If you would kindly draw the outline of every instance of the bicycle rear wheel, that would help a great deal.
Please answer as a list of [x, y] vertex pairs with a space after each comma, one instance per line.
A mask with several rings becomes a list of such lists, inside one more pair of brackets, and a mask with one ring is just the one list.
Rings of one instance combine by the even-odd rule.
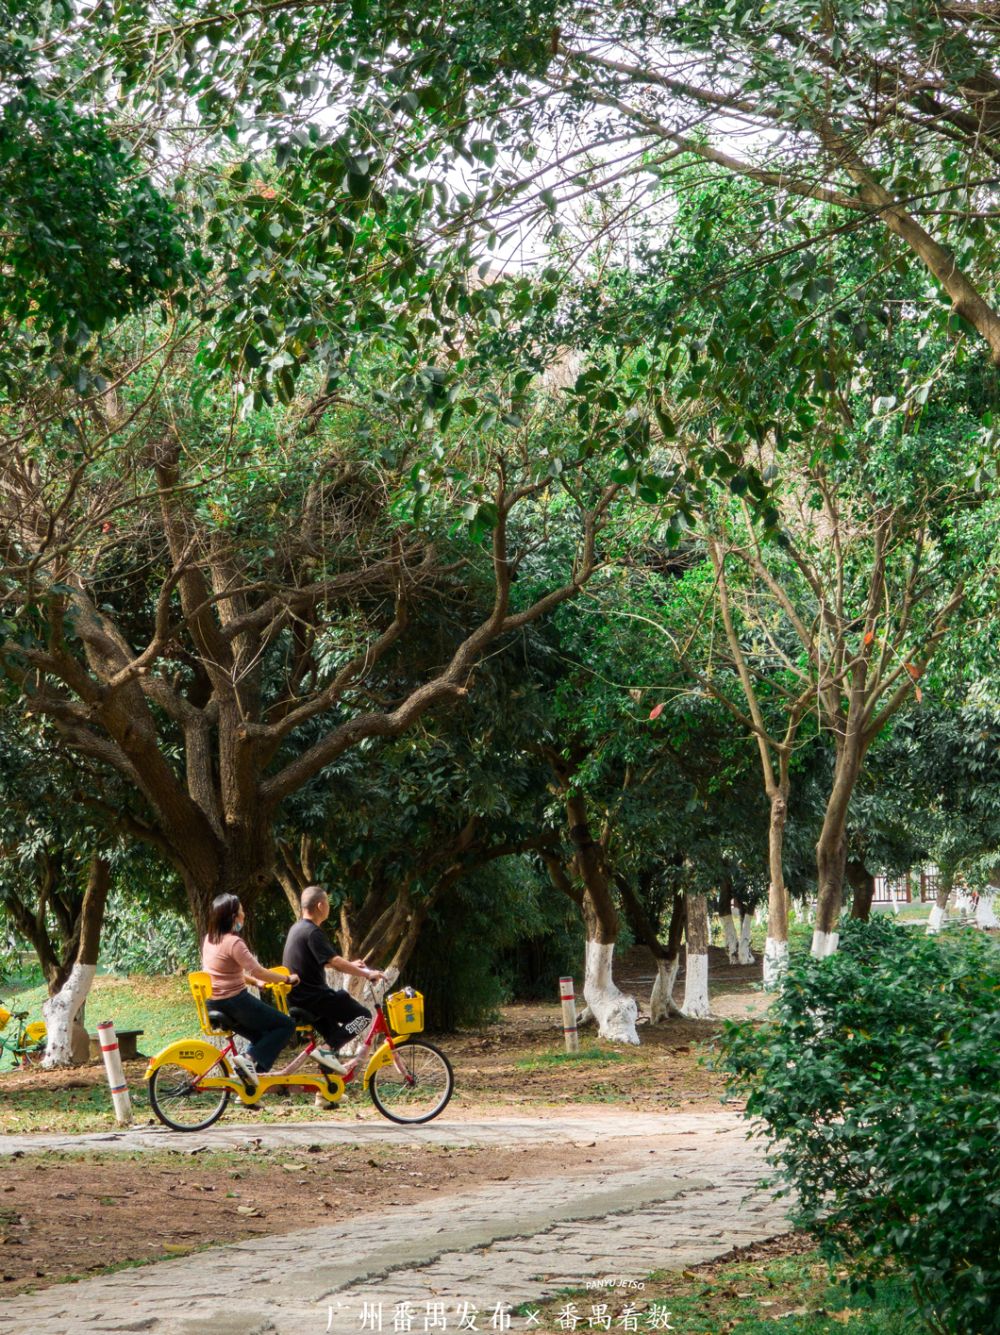
[[167, 1063], [155, 1069], [149, 1081], [149, 1098], [152, 1109], [161, 1122], [172, 1129], [180, 1131], [199, 1131], [211, 1126], [222, 1116], [229, 1099], [229, 1089], [197, 1089], [198, 1075], [177, 1064]]
[[370, 1079], [369, 1088], [372, 1099], [379, 1112], [392, 1121], [403, 1124], [424, 1123], [439, 1115], [447, 1104], [453, 1091], [454, 1079], [452, 1069], [446, 1056], [433, 1045], [423, 1040], [406, 1042], [396, 1049], [396, 1058], [403, 1070], [392, 1063], [381, 1066]]

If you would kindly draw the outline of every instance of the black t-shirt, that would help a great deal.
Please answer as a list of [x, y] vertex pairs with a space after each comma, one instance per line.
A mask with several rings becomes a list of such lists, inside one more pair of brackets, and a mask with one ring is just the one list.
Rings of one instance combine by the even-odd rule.
[[288, 933], [283, 952], [283, 964], [292, 973], [298, 974], [300, 982], [291, 995], [301, 995], [305, 991], [328, 990], [324, 972], [325, 963], [338, 954], [318, 925], [305, 918], [295, 924]]

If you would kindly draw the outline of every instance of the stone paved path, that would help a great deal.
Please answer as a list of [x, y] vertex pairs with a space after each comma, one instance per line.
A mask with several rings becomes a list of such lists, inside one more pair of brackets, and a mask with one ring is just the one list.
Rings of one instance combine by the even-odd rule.
[[588, 1141], [599, 1135], [615, 1138], [656, 1136], [742, 1126], [740, 1119], [730, 1112], [699, 1114], [621, 1114], [615, 1117], [562, 1116], [451, 1121], [447, 1115], [425, 1126], [402, 1127], [381, 1119], [366, 1121], [328, 1120], [287, 1124], [265, 1123], [256, 1126], [219, 1124], [202, 1133], [176, 1133], [162, 1127], [144, 1127], [90, 1134], [22, 1134], [0, 1135], [0, 1157], [41, 1150], [119, 1152], [142, 1150], [165, 1150], [234, 1149], [254, 1142], [274, 1147], [303, 1148], [311, 1144], [333, 1145], [384, 1144], [427, 1144], [441, 1146], [498, 1145]]
[[[762, 1170], [734, 1114], [653, 1117], [530, 1119], [442, 1126], [447, 1144], [585, 1140], [627, 1159], [625, 1166], [603, 1168], [596, 1156], [593, 1175], [570, 1174], [490, 1186], [332, 1225], [261, 1238], [0, 1303], [0, 1335], [81, 1335], [85, 1332], [147, 1331], [160, 1335], [361, 1335], [364, 1310], [381, 1315], [381, 1331], [392, 1332], [398, 1303], [412, 1303], [412, 1332], [458, 1331], [458, 1304], [477, 1308], [476, 1330], [493, 1335], [492, 1314], [609, 1276], [639, 1282], [652, 1270], [687, 1266], [788, 1228], [781, 1210], [765, 1196], [746, 1198]], [[579, 1301], [585, 1322], [590, 1303], [604, 1300], [597, 1289]], [[309, 1143], [283, 1138], [303, 1127], [272, 1128], [282, 1144]], [[510, 1330], [525, 1330], [526, 1317], [513, 1316]], [[402, 1134], [430, 1139], [431, 1127]], [[350, 1127], [343, 1138], [358, 1143], [357, 1128]], [[371, 1126], [391, 1137], [401, 1129]]]

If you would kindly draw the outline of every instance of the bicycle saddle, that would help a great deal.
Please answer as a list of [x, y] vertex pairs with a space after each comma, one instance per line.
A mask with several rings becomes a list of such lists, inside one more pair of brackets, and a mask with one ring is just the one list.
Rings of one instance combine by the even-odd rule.
[[299, 1007], [293, 1006], [289, 1008], [289, 1016], [298, 1023], [303, 1024], [310, 1024], [314, 1023], [317, 1017], [312, 1013]]
[[207, 1011], [207, 1017], [209, 1022], [215, 1029], [230, 1032], [232, 1023], [229, 1017], [223, 1013], [209, 1008]]

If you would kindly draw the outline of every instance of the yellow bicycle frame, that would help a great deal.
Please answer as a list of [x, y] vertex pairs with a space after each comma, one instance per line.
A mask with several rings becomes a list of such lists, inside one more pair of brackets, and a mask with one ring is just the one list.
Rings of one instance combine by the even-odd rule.
[[[323, 1072], [294, 1072], [288, 1075], [260, 1073], [255, 1091], [250, 1095], [236, 1074], [207, 1074], [222, 1061], [222, 1050], [202, 1037], [173, 1042], [150, 1059], [144, 1078], [148, 1081], [156, 1069], [169, 1063], [179, 1066], [199, 1077], [199, 1087], [205, 1089], [226, 1089], [245, 1106], [253, 1106], [269, 1091], [285, 1087], [313, 1087], [330, 1103], [338, 1103], [344, 1094], [345, 1082], [340, 1076]], [[362, 1089], [367, 1090], [373, 1076], [380, 1067], [393, 1063], [393, 1050], [407, 1043], [411, 1034], [394, 1034], [392, 1044], [384, 1041], [371, 1056], [365, 1069]], [[207, 1008], [212, 983], [206, 973], [192, 973], [189, 978], [204, 1033], [221, 1035], [222, 1031], [214, 1031], [209, 1020]], [[287, 1014], [286, 995], [290, 989], [288, 985], [278, 984], [273, 988], [279, 1008]]]
[[260, 1074], [255, 1092], [249, 1094], [239, 1078], [234, 1075], [207, 1076], [207, 1072], [219, 1063], [222, 1054], [218, 1048], [201, 1040], [195, 1039], [174, 1042], [150, 1059], [144, 1078], [148, 1080], [157, 1068], [168, 1063], [181, 1066], [193, 1074], [206, 1077], [199, 1082], [200, 1089], [227, 1089], [245, 1105], [253, 1105], [268, 1091], [279, 1087], [298, 1086], [313, 1087], [331, 1103], [338, 1102], [344, 1094], [344, 1082], [338, 1075], [313, 1072], [295, 1072], [290, 1076]]

